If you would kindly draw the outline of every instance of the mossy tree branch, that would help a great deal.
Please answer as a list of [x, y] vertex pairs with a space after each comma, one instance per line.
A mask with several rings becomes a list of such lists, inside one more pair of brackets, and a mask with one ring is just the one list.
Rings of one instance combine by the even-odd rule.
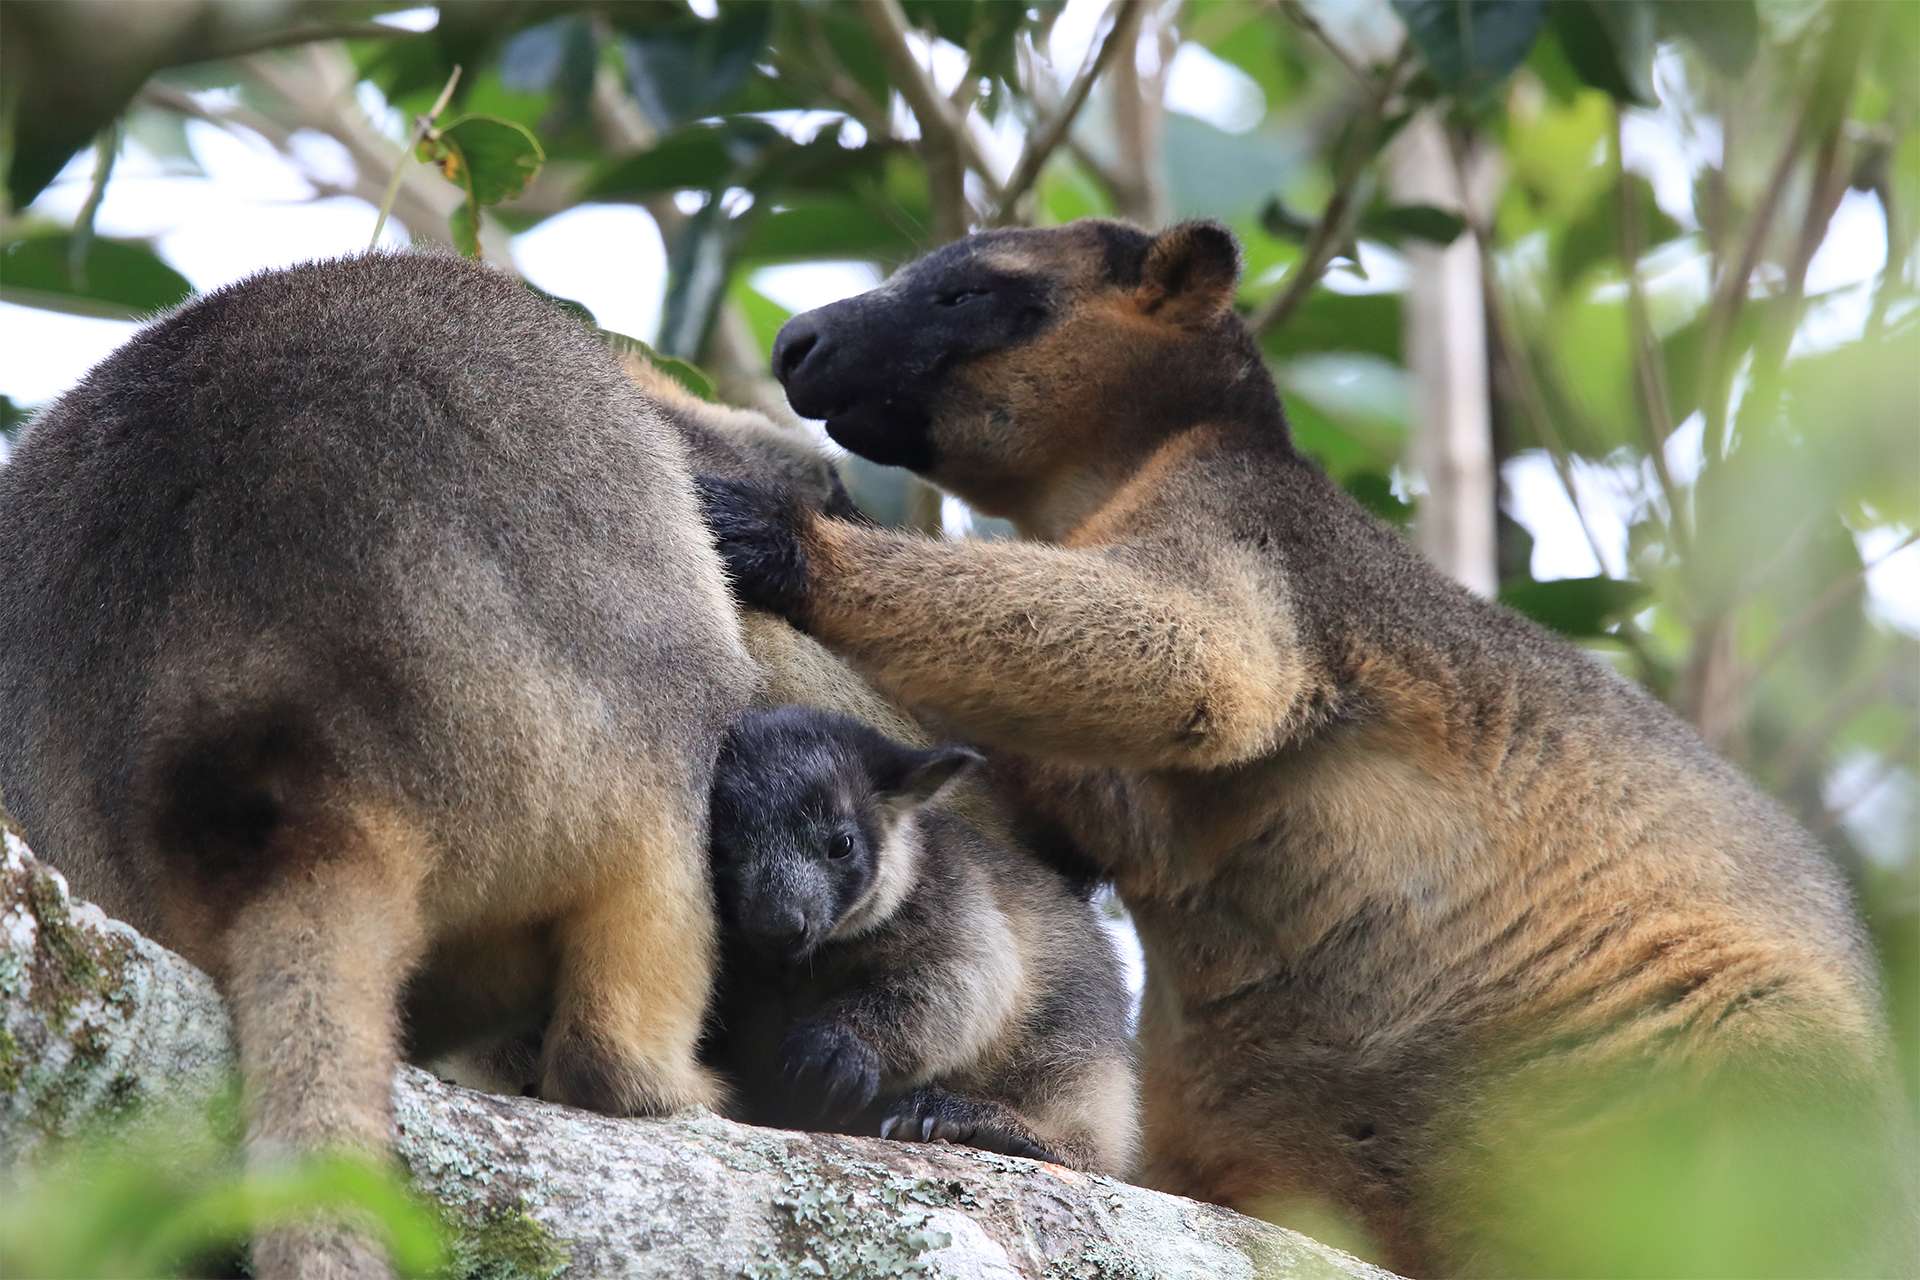
[[[616, 1120], [542, 1102], [472, 1093], [409, 1066], [395, 1078], [397, 1149], [418, 1189], [444, 1206], [456, 1274], [681, 1277], [849, 1276], [1242, 1278], [1307, 1276], [1391, 1280], [1386, 1274], [1311, 1240], [1221, 1209], [1046, 1165], [962, 1149], [756, 1129], [704, 1114], [663, 1121]], [[130, 1127], [152, 1112], [203, 1103], [228, 1086], [233, 1065], [226, 1014], [210, 980], [178, 957], [67, 894], [65, 882], [9, 833], [0, 876], [0, 1181], [31, 1178], [33, 1163], [66, 1137], [114, 1112]]]

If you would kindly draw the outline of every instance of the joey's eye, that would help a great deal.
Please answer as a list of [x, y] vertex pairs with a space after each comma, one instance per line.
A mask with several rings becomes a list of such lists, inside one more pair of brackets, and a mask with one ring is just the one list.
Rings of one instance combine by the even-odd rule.
[[987, 291], [979, 289], [960, 289], [940, 295], [937, 299], [938, 306], [947, 307], [956, 307], [980, 298], [987, 297]]
[[828, 845], [828, 856], [834, 860], [842, 860], [852, 855], [854, 848], [854, 839], [850, 833], [843, 832], [833, 836]]

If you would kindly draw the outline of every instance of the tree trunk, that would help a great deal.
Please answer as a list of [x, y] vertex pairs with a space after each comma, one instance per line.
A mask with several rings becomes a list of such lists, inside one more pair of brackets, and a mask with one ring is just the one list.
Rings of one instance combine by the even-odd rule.
[[[1390, 1280], [1387, 1274], [1313, 1241], [1226, 1210], [1039, 1163], [963, 1149], [758, 1129], [702, 1113], [665, 1121], [617, 1120], [538, 1101], [473, 1093], [408, 1066], [394, 1080], [398, 1148], [416, 1187], [445, 1206], [455, 1274], [612, 1277], [964, 1277], [975, 1280], [1021, 1277], [1344, 1277]], [[142, 1114], [205, 1102], [226, 1086], [234, 1069], [227, 1016], [210, 980], [183, 960], [91, 906], [69, 900], [64, 880], [7, 833], [0, 871], [0, 1182], [31, 1175], [30, 1161], [51, 1142], [111, 1113], [136, 1126]]]
[[[1479, 251], [1473, 236], [1462, 234], [1445, 248], [1411, 242], [1403, 249], [1409, 270], [1404, 341], [1414, 385], [1412, 460], [1428, 484], [1415, 527], [1416, 543], [1437, 566], [1483, 597], [1496, 594], [1496, 481], [1487, 379], [1486, 334]], [[1430, 110], [1408, 123], [1390, 151], [1390, 184], [1397, 201], [1468, 212], [1489, 193], [1463, 190], [1439, 116]], [[1489, 175], [1475, 176], [1490, 189]]]

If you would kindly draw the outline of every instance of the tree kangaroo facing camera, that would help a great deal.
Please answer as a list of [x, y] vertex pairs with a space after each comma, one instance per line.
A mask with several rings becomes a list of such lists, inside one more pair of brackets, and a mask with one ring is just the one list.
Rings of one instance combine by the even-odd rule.
[[[1540, 1269], [1509, 1192], [1570, 1175], [1593, 1134], [1630, 1121], [1655, 1079], [1709, 1092], [1732, 1080], [1781, 1117], [1817, 1097], [1862, 1117], [1882, 1114], [1889, 1058], [1872, 965], [1844, 886], [1806, 835], [1654, 699], [1562, 641], [1446, 580], [1297, 451], [1258, 347], [1232, 309], [1238, 247], [1220, 226], [1190, 222], [1158, 234], [1093, 220], [1053, 230], [985, 232], [935, 252], [872, 292], [793, 318], [773, 354], [792, 403], [855, 453], [912, 469], [1022, 531], [1022, 542], [939, 541], [836, 519], [724, 478], [705, 482], [708, 510], [742, 597], [789, 616], [906, 705], [1011, 756], [998, 774], [1112, 876], [1133, 913], [1149, 961], [1142, 1036], [1146, 1180], [1155, 1186], [1284, 1219], [1330, 1211], [1360, 1227], [1373, 1252], [1406, 1271], [1498, 1274]], [[1834, 1254], [1809, 1269], [1873, 1266], [1845, 1253], [1893, 1220], [1884, 1205], [1823, 1193], [1834, 1154], [1806, 1170], [1804, 1210], [1830, 1219]]]
[[[677, 435], [591, 332], [502, 275], [452, 257], [371, 255], [268, 272], [184, 306], [146, 328], [33, 424], [0, 482], [0, 788], [31, 839], [91, 899], [214, 973], [231, 1002], [250, 1105], [250, 1150], [268, 1159], [289, 1148], [386, 1146], [403, 987], [412, 979], [407, 1030], [419, 1052], [553, 1013], [539, 1080], [543, 1096], [615, 1114], [656, 1114], [718, 1098], [697, 1053], [715, 946], [705, 847], [708, 783], [721, 736], [755, 683]], [[382, 1269], [373, 1247], [340, 1229], [277, 1232], [255, 1246], [255, 1274], [361, 1274]]]
[[1093, 905], [1055, 872], [945, 803], [982, 759], [962, 747], [911, 747], [853, 718], [795, 705], [743, 716], [727, 735], [716, 772], [712, 806], [712, 852], [723, 938], [722, 974], [706, 1055], [728, 1074], [738, 1115], [757, 1123], [833, 1129], [920, 1141], [947, 1140], [1120, 1176], [1128, 1169], [1137, 1130], [1126, 986]]

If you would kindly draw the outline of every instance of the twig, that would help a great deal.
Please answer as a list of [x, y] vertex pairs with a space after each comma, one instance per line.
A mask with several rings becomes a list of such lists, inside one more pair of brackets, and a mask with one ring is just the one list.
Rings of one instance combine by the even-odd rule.
[[1297, 0], [1272, 0], [1274, 7], [1290, 21], [1314, 38], [1362, 85], [1371, 85], [1372, 77], [1367, 69], [1363, 66], [1329, 34], [1314, 16]]
[[1632, 333], [1634, 362], [1643, 408], [1641, 424], [1645, 433], [1648, 455], [1668, 508], [1668, 519], [1675, 546], [1683, 559], [1690, 555], [1692, 541], [1689, 522], [1666, 460], [1665, 446], [1674, 429], [1670, 396], [1654, 339], [1639, 267], [1642, 250], [1639, 209], [1625, 165], [1621, 112], [1615, 107], [1612, 147], [1619, 212], [1619, 236], [1622, 265], [1628, 288], [1628, 315]]
[[1759, 773], [1770, 780], [1776, 793], [1786, 793], [1797, 786], [1815, 755], [1844, 725], [1865, 708], [1894, 695], [1896, 691], [1895, 671], [1897, 663], [1910, 655], [1904, 655], [1884, 664], [1830, 702], [1819, 718], [1806, 725], [1775, 752]]
[[1002, 189], [971, 131], [916, 58], [909, 39], [910, 26], [898, 0], [871, 0], [859, 7], [866, 16], [882, 58], [887, 62], [895, 84], [913, 111], [926, 141], [951, 148], [963, 163], [977, 172], [990, 196], [998, 200]]
[[350, 22], [346, 23], [321, 23], [250, 34], [206, 53], [196, 61], [224, 60], [314, 43], [341, 40], [409, 38], [424, 34], [401, 27], [374, 22]]
[[416, 126], [398, 162], [383, 195], [374, 229], [368, 245], [370, 249], [377, 246], [408, 166], [412, 161], [415, 150], [431, 131], [434, 122], [450, 101], [460, 79], [462, 68], [456, 64], [442, 90], [427, 113], [417, 118]]
[[[1478, 246], [1489, 333], [1499, 354], [1498, 368], [1504, 373], [1511, 399], [1523, 410], [1536, 435], [1543, 443], [1600, 574], [1608, 574], [1607, 559], [1578, 494], [1567, 449], [1528, 362], [1530, 357], [1507, 310], [1506, 296], [1497, 278], [1491, 237], [1482, 219], [1469, 207], [1466, 220]], [[1615, 635], [1650, 677], [1661, 670], [1650, 645], [1629, 617], [1616, 623]]]
[[870, 141], [882, 142], [891, 136], [891, 126], [885, 104], [875, 100], [844, 66], [826, 36], [817, 13], [811, 6], [796, 6], [812, 59], [807, 69], [819, 76], [828, 95], [840, 102], [867, 131]]
[[119, 153], [123, 126], [117, 119], [101, 129], [95, 136], [95, 167], [84, 203], [78, 213], [69, 246], [68, 272], [77, 291], [84, 291], [86, 287], [86, 262], [94, 238], [96, 218]]
[[1365, 123], [1356, 126], [1335, 173], [1334, 190], [1304, 245], [1301, 260], [1287, 279], [1283, 289], [1263, 302], [1248, 318], [1249, 327], [1258, 335], [1285, 323], [1319, 281], [1335, 253], [1345, 241], [1359, 210], [1361, 181], [1383, 122], [1387, 105], [1398, 91], [1407, 68], [1412, 65], [1408, 48], [1403, 46], [1401, 53], [1372, 91]]
[[1880, 764], [1852, 794], [1841, 801], [1829, 806], [1820, 821], [1815, 824], [1812, 834], [1821, 839], [1838, 830], [1847, 814], [1866, 800], [1884, 785], [1892, 775], [1906, 764], [1920, 742], [1920, 723], [1909, 728], [1897, 746], [1883, 757]]
[[1481, 252], [1483, 289], [1487, 296], [1488, 323], [1495, 336], [1500, 356], [1499, 365], [1505, 374], [1513, 400], [1524, 410], [1531, 426], [1544, 445], [1600, 573], [1608, 573], [1606, 555], [1586, 515], [1575, 484], [1567, 448], [1540, 387], [1528, 365], [1529, 354], [1507, 309], [1506, 297], [1494, 271], [1491, 242], [1475, 218], [1471, 220]]
[[1899, 540], [1896, 545], [1871, 562], [1864, 562], [1856, 569], [1830, 583], [1815, 599], [1785, 624], [1761, 658], [1751, 665], [1746, 676], [1744, 696], [1750, 705], [1755, 695], [1759, 678], [1791, 648], [1803, 635], [1849, 596], [1852, 590], [1883, 564], [1920, 541], [1920, 529]]
[[1732, 374], [1726, 351], [1732, 328], [1785, 191], [1792, 168], [1797, 161], [1809, 123], [1812, 107], [1804, 103], [1762, 190], [1759, 204], [1734, 264], [1724, 269], [1711, 297], [1701, 367], [1705, 387], [1701, 404], [1707, 423], [1702, 453], [1709, 462], [1716, 457], [1724, 457], [1729, 446], [1728, 405]]
[[1007, 180], [992, 219], [997, 226], [1006, 224], [1050, 157], [1066, 137], [1089, 96], [1095, 82], [1122, 51], [1131, 53], [1146, 5], [1144, 0], [1118, 0], [1112, 11], [1110, 27], [1104, 40], [1083, 64], [1048, 123], [1032, 132], [1011, 176]]

